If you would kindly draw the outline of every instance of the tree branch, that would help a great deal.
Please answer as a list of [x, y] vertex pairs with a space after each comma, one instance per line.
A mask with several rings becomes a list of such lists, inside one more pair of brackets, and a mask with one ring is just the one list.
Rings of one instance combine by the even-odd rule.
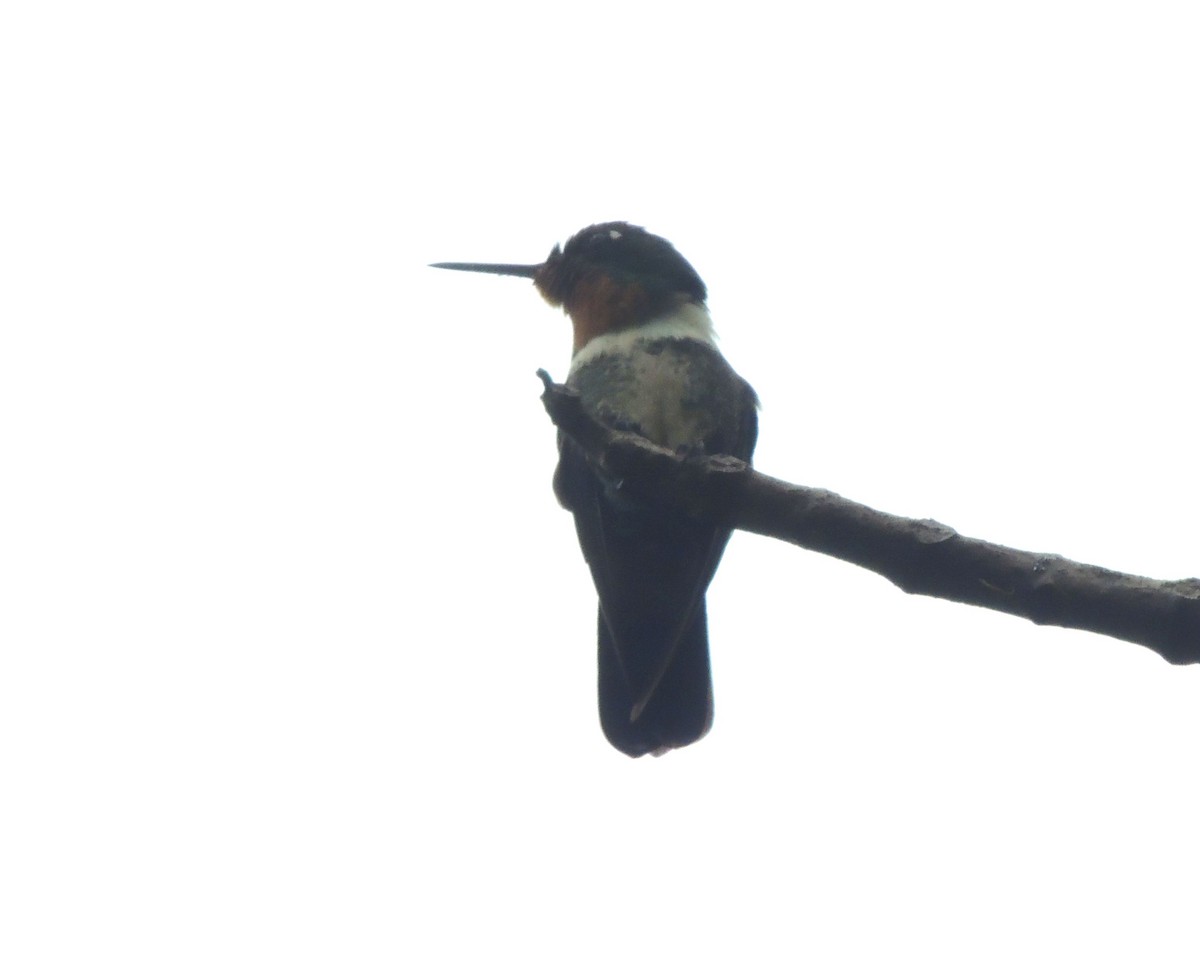
[[1023, 617], [1033, 622], [1095, 632], [1145, 646], [1175, 664], [1200, 663], [1200, 579], [1160, 581], [1075, 562], [1056, 554], [1027, 552], [963, 536], [934, 520], [914, 520], [880, 512], [825, 490], [792, 485], [759, 473], [739, 459], [722, 456], [685, 458], [633, 434], [612, 430], [587, 415], [574, 391], [554, 383], [545, 371], [538, 372], [545, 386], [542, 400], [553, 423], [577, 442], [598, 466], [618, 479], [636, 495], [684, 508], [689, 513], [836, 557], [878, 573], [905, 591], [961, 602]]

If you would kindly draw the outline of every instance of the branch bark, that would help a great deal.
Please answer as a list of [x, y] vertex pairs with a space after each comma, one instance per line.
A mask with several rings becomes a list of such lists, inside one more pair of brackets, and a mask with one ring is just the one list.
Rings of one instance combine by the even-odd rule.
[[1200, 578], [1161, 581], [1076, 562], [1055, 554], [1027, 552], [964, 536], [937, 521], [908, 519], [881, 512], [827, 491], [790, 484], [762, 474], [740, 460], [722, 456], [685, 458], [633, 434], [611, 430], [585, 413], [575, 392], [554, 382], [545, 371], [538, 372], [546, 388], [541, 398], [552, 421], [579, 444], [597, 465], [618, 479], [635, 494], [735, 528], [775, 538], [841, 559], [882, 575], [906, 592], [938, 597], [1024, 617], [1035, 623], [1090, 631], [1145, 646], [1175, 664], [1200, 663]]

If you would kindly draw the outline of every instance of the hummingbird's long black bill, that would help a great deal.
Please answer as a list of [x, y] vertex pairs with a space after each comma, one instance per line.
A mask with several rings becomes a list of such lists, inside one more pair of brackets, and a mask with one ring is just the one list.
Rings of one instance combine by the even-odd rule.
[[431, 263], [430, 267], [505, 275], [529, 278], [535, 278], [542, 264], [531, 265], [479, 263], [443, 262], [441, 263]]

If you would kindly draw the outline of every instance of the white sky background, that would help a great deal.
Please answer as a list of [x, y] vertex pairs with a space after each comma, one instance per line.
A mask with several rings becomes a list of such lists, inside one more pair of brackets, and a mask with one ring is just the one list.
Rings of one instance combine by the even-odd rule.
[[604, 743], [594, 710], [594, 595], [569, 521], [549, 491], [555, 447], [534, 370], [567, 371], [570, 327], [524, 281], [432, 271], [427, 261], [536, 261], [582, 225], [623, 217], [669, 237], [705, 278], [725, 352], [764, 399], [758, 466], [768, 473], [989, 539], [1165, 579], [1198, 575], [1196, 331], [1200, 308], [1200, 29], [1191, 3], [734, 4], [715, 14], [689, 4], [232, 4], [12, 4], [0, 18], [0, 262], [0, 891], [0, 948], [10, 951], [781, 950], [1196, 950], [1200, 863], [1200, 667], [1174, 668], [1141, 647], [904, 594], [868, 572], [769, 540], [737, 535], [709, 596], [718, 720], [704, 743], [661, 759], [627, 760]]

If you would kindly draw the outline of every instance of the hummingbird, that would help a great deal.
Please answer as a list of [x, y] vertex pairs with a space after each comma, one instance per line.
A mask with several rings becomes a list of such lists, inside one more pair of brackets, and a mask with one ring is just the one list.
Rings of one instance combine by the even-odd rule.
[[[443, 262], [434, 267], [530, 278], [547, 303], [564, 310], [573, 326], [573, 349], [566, 385], [578, 392], [585, 409], [597, 420], [683, 455], [728, 454], [749, 464], [757, 439], [757, 395], [718, 351], [702, 278], [670, 242], [628, 222], [607, 222], [586, 227], [552, 250], [544, 262], [531, 265]], [[570, 437], [560, 432], [553, 487], [559, 503], [573, 515], [579, 541], [598, 595], [598, 687], [600, 722], [608, 742], [628, 756], [660, 755], [700, 740], [713, 724], [713, 697], [705, 595], [732, 531], [673, 507], [637, 499], [616, 479], [599, 468]]]

